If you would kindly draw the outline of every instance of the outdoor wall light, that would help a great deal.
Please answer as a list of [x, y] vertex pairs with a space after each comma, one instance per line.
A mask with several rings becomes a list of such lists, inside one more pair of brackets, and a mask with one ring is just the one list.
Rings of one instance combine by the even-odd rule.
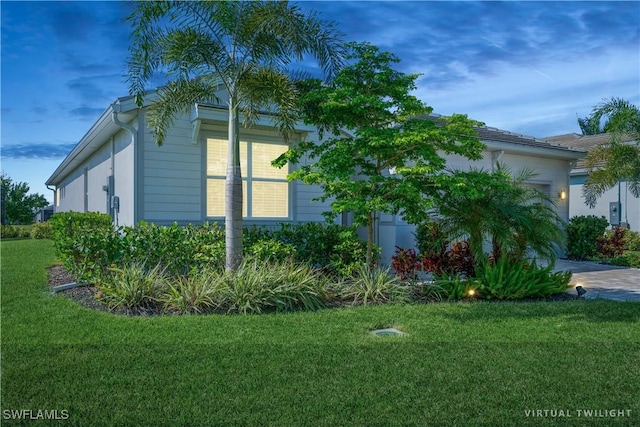
[[583, 296], [587, 292], [581, 285], [577, 285], [576, 287], [576, 291], [579, 297]]
[[561, 190], [558, 194], [559, 199], [561, 200], [565, 200], [567, 195], [566, 190]]

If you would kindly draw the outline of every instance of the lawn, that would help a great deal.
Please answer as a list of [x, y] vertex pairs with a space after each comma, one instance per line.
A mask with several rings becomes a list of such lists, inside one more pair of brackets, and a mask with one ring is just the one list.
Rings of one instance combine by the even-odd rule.
[[[331, 309], [295, 314], [128, 317], [92, 311], [48, 290], [46, 268], [56, 262], [51, 241], [12, 240], [1, 242], [1, 361], [2, 423], [8, 425], [147, 426], [271, 425], [278, 426], [329, 425], [539, 426], [554, 425], [640, 425], [640, 304], [597, 300], [527, 303], [444, 303]], [[12, 410], [35, 417], [57, 409], [60, 421], [30, 421], [9, 419]], [[394, 326], [408, 333], [402, 337], [374, 337], [367, 331], [378, 326]]]

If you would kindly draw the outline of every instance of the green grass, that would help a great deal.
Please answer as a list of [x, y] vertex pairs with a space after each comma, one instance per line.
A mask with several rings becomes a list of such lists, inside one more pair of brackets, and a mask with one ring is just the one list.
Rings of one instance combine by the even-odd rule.
[[[288, 314], [180, 316], [133, 318], [88, 310], [65, 298], [48, 292], [46, 268], [56, 261], [50, 240], [11, 240], [2, 242], [1, 325], [1, 409], [66, 410], [69, 417], [59, 425], [94, 426], [264, 425], [285, 426], [417, 425], [454, 426], [640, 425], [640, 304], [597, 300], [544, 303], [443, 303], [423, 305], [395, 305], [333, 309]], [[578, 409], [630, 410], [632, 415], [621, 418], [578, 418]], [[572, 418], [527, 418], [525, 410], [567, 410]], [[367, 331], [379, 326], [394, 326], [408, 333], [402, 337], [373, 337]], [[45, 421], [2, 420], [3, 425], [50, 425]]]

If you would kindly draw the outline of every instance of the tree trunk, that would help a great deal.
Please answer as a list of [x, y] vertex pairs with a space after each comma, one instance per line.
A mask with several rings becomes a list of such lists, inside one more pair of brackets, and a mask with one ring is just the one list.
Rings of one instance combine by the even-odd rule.
[[225, 185], [225, 221], [226, 267], [227, 271], [235, 272], [242, 261], [243, 251], [243, 244], [242, 240], [243, 236], [243, 209], [242, 178], [240, 162], [240, 147], [239, 124], [238, 106], [235, 96], [230, 94], [229, 105], [228, 144], [228, 156], [227, 171]]

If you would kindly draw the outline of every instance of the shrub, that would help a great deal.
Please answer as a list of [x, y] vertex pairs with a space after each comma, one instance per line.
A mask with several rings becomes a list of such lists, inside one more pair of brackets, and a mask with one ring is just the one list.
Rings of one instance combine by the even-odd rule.
[[396, 252], [390, 261], [392, 261], [391, 266], [400, 280], [418, 280], [417, 271], [421, 269], [421, 264], [414, 249], [404, 249], [398, 246], [395, 246]]
[[305, 264], [297, 264], [290, 262], [267, 262], [259, 260], [245, 259], [235, 273], [225, 273], [224, 304], [229, 312], [235, 312], [243, 314], [260, 313], [267, 310], [284, 311], [292, 311], [300, 309], [315, 310], [325, 306], [327, 296], [325, 288], [325, 281], [318, 271]]
[[31, 231], [31, 237], [35, 239], [51, 239], [53, 236], [53, 232], [52, 227], [50, 222], [38, 222], [33, 225]]
[[199, 314], [215, 310], [223, 304], [224, 292], [224, 281], [222, 275], [216, 270], [209, 268], [197, 271], [195, 269], [189, 276], [178, 276], [176, 280], [169, 282], [165, 292], [160, 299], [164, 306], [165, 311], [172, 312], [177, 312], [183, 314]]
[[181, 228], [176, 222], [169, 226], [162, 226], [141, 222], [135, 227], [126, 227], [123, 233], [124, 245], [126, 249], [126, 257], [125, 262], [131, 262], [142, 259], [148, 264], [153, 265], [159, 264], [169, 273], [175, 275], [185, 275], [193, 268], [199, 269], [205, 266], [213, 268], [224, 268], [225, 248], [224, 230], [216, 223], [207, 223], [196, 226], [190, 224]]
[[160, 301], [167, 288], [167, 278], [164, 272], [158, 264], [154, 268], [148, 269], [144, 265], [131, 263], [121, 268], [110, 267], [108, 272], [97, 286], [100, 292], [99, 300], [111, 308], [139, 308], [150, 307]]
[[470, 296], [470, 290], [474, 291], [478, 288], [478, 284], [474, 281], [462, 277], [454, 273], [441, 272], [443, 273], [434, 275], [434, 280], [433, 284], [443, 290], [444, 295], [446, 295], [449, 300], [458, 300]]
[[56, 250], [66, 269], [81, 282], [96, 282], [102, 279], [109, 265], [118, 263], [123, 249], [119, 229], [114, 228], [109, 215], [92, 212], [88, 213], [64, 212], [55, 214], [48, 220], [51, 224], [54, 243]]
[[597, 237], [603, 235], [609, 224], [605, 216], [599, 217], [590, 214], [589, 216], [576, 216], [570, 219], [567, 229], [567, 256], [571, 259], [585, 259], [596, 256], [598, 252], [596, 245], [596, 241]]
[[[337, 224], [303, 223], [292, 224], [288, 223], [281, 223], [279, 229], [272, 230], [262, 227], [254, 227], [245, 229], [245, 246], [249, 247], [259, 240], [276, 240], [289, 247], [295, 247], [295, 260], [309, 264], [341, 277], [349, 277], [357, 266], [366, 262], [366, 243], [359, 238], [354, 227], [345, 227]], [[379, 255], [380, 248], [374, 248], [376, 259]]]
[[438, 275], [448, 274], [461, 275], [465, 277], [473, 277], [475, 273], [475, 261], [467, 241], [458, 241], [452, 245], [449, 249], [443, 248], [440, 253], [430, 252], [426, 254], [421, 253], [418, 257], [413, 249], [404, 249], [396, 246], [396, 252], [392, 259], [392, 266], [395, 271], [397, 276], [402, 280], [408, 279], [413, 280], [417, 279], [417, 272], [421, 271]]
[[449, 244], [449, 240], [438, 223], [434, 222], [426, 222], [417, 226], [414, 235], [416, 239], [416, 246], [422, 257], [436, 257], [445, 252]]
[[640, 232], [633, 231], [628, 229], [624, 239], [624, 249], [630, 251], [640, 251]]
[[640, 251], [627, 251], [623, 254], [615, 257], [608, 260], [609, 263], [613, 265], [629, 267], [640, 268]]
[[617, 226], [614, 230], [607, 230], [604, 235], [598, 236], [596, 239], [596, 246], [599, 254], [606, 258], [613, 258], [620, 255], [624, 252], [626, 229]]
[[16, 227], [9, 225], [1, 225], [0, 228], [0, 235], [2, 239], [16, 238], [20, 237], [20, 232], [21, 230], [17, 227]]
[[571, 277], [571, 272], [552, 272], [553, 268], [552, 263], [546, 267], [538, 267], [535, 262], [530, 264], [525, 260], [512, 260], [505, 256], [493, 263], [486, 261], [478, 266], [477, 279], [479, 283], [479, 297], [487, 299], [505, 299], [510, 300], [514, 299], [546, 297], [567, 291]]
[[295, 258], [296, 249], [293, 245], [270, 239], [267, 240], [259, 240], [249, 246], [245, 252], [245, 255], [251, 258], [267, 261], [291, 260]]
[[12, 238], [31, 238], [31, 226], [17, 225], [19, 226], [11, 225], [0, 225], [0, 236], [5, 239]]
[[347, 281], [341, 293], [342, 297], [349, 300], [354, 304], [361, 304], [365, 305], [370, 304], [386, 303], [390, 302], [395, 303], [403, 303], [409, 301], [409, 291], [407, 287], [401, 285], [398, 278], [391, 275], [389, 268], [371, 268], [361, 264], [355, 271], [355, 276]]

